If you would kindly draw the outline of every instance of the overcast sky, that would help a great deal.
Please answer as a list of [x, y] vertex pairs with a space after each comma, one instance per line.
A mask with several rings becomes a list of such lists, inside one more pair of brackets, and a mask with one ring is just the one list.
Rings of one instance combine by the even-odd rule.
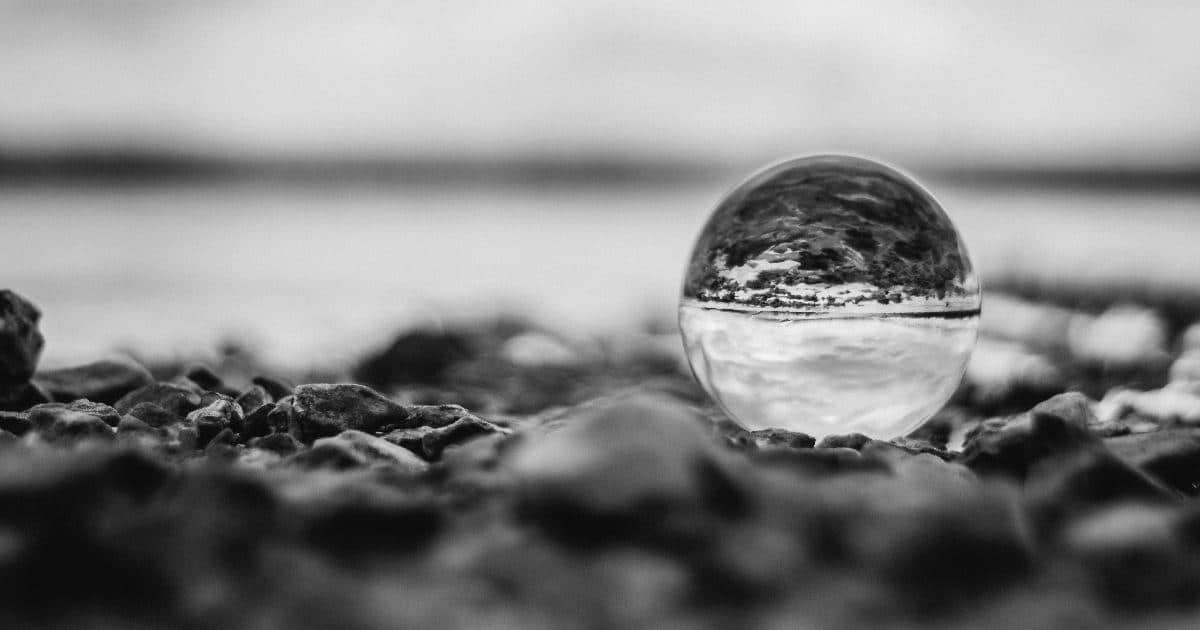
[[153, 0], [0, 0], [0, 147], [40, 150], [84, 146], [128, 146], [262, 156], [403, 156], [427, 154], [475, 156], [601, 154], [728, 162], [828, 149], [849, 150], [930, 164], [1000, 164], [1165, 165], [1200, 162], [1200, 2], [1174, 2], [782, 2], [700, 8], [675, 0], [542, 2], [251, 0], [175, 1]]

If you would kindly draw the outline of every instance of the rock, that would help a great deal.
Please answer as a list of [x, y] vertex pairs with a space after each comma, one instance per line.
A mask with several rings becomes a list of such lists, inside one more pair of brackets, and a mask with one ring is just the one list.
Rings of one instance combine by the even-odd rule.
[[766, 449], [752, 454], [753, 460], [761, 465], [789, 469], [807, 476], [830, 476], [844, 473], [865, 472], [885, 472], [889, 470], [887, 463], [880, 459], [863, 457], [857, 450], [843, 447], [818, 447], [809, 449]]
[[1195, 322], [1186, 328], [1180, 335], [1179, 344], [1182, 351], [1185, 355], [1188, 351], [1195, 350], [1200, 351], [1200, 322]]
[[1097, 414], [1103, 420], [1112, 421], [1119, 420], [1132, 413], [1144, 418], [1150, 418], [1162, 423], [1200, 424], [1200, 395], [1178, 388], [1168, 387], [1144, 392], [1121, 388], [1110, 390], [1099, 404]]
[[701, 420], [682, 404], [662, 396], [639, 394], [580, 406], [568, 412], [554, 427], [523, 436], [506, 458], [508, 468], [520, 481], [519, 507], [523, 517], [535, 521], [552, 535], [581, 544], [596, 544], [616, 539], [652, 540], [662, 544], [683, 544], [697, 536], [710, 515], [734, 516], [747, 510], [745, 492], [728, 476], [718, 452], [703, 430]]
[[1110, 438], [1103, 441], [1110, 451], [1125, 462], [1146, 472], [1165, 484], [1183, 493], [1194, 496], [1200, 493], [1200, 429], [1175, 429], [1156, 432]]
[[822, 439], [816, 446], [816, 448], [847, 448], [855, 450], [859, 450], [873, 439], [860, 433], [852, 433], [843, 435], [829, 435]]
[[423, 426], [432, 427], [446, 427], [465, 419], [470, 420], [478, 420], [478, 418], [460, 405], [452, 404], [443, 404], [439, 405], [416, 405], [407, 407], [408, 418], [402, 422], [401, 428], [419, 427]]
[[273, 400], [277, 401], [289, 396], [290, 397], [296, 385], [278, 379], [265, 376], [257, 376], [252, 379], [252, 384], [263, 388], [270, 396]]
[[1169, 380], [1173, 383], [1187, 384], [1194, 385], [1200, 382], [1200, 348], [1189, 348], [1174, 361], [1169, 369]]
[[469, 336], [461, 333], [430, 330], [417, 330], [404, 333], [397, 337], [389, 347], [363, 361], [354, 371], [354, 378], [377, 388], [395, 384], [412, 383], [435, 384], [441, 381], [444, 370], [457, 363], [475, 355], [474, 343]]
[[1165, 362], [1168, 357], [1166, 347], [1168, 338], [1166, 324], [1154, 311], [1135, 305], [1115, 305], [1098, 316], [1078, 315], [1072, 320], [1067, 335], [1071, 351], [1077, 360], [1096, 365], [1117, 368], [1134, 368], [1157, 365]]
[[152, 427], [160, 428], [184, 419], [168, 411], [155, 403], [147, 402], [143, 402], [135, 405], [126, 415], [134, 417]]
[[236, 445], [236, 435], [230, 428], [225, 428], [216, 435], [211, 438], [204, 447], [205, 456], [211, 461], [231, 461], [237, 458], [239, 454], [239, 450]]
[[339, 440], [323, 439], [319, 447], [315, 442], [311, 448], [297, 453], [290, 458], [291, 462], [304, 468], [313, 469], [346, 470], [367, 466], [370, 461], [367, 455], [361, 452], [348, 442]]
[[1029, 412], [1005, 423], [999, 428], [986, 428], [969, 438], [958, 461], [979, 474], [1004, 474], [1023, 480], [1030, 467], [1042, 460], [1081, 449], [1101, 448], [1101, 442], [1088, 431], [1088, 425], [1096, 421], [1091, 409], [1091, 401], [1078, 392], [1069, 392], [1054, 397], [1036, 406]]
[[1050, 538], [1070, 521], [1092, 511], [1122, 502], [1131, 501], [1153, 504], [1174, 504], [1179, 500], [1175, 493], [1145, 474], [1128, 465], [1103, 448], [1062, 453], [1037, 462], [1029, 471], [1025, 486], [1025, 494], [1033, 522], [1043, 538]]
[[44, 345], [44, 338], [38, 326], [41, 316], [39, 309], [26, 299], [10, 290], [0, 290], [0, 392], [7, 386], [25, 383], [33, 376]]
[[319, 438], [332, 436], [350, 429], [372, 433], [388, 425], [398, 425], [406, 423], [412, 415], [406, 408], [393, 402], [371, 388], [353, 384], [311, 384], [298, 386], [295, 390], [292, 416], [298, 424], [304, 440], [309, 441]]
[[64, 409], [43, 410], [40, 414], [31, 412], [30, 420], [33, 427], [42, 438], [50, 442], [68, 441], [91, 438], [111, 440], [115, 434], [115, 429], [98, 416], [89, 413], [62, 408]]
[[274, 398], [261, 385], [253, 385], [237, 396], [236, 401], [243, 410], [245, 414], [249, 415], [266, 404], [274, 402]]
[[408, 473], [420, 473], [428, 468], [428, 464], [409, 450], [381, 438], [370, 435], [361, 431], [347, 430], [333, 437], [321, 438], [314, 442], [314, 448], [318, 448], [327, 442], [336, 441], [349, 445], [354, 451], [364, 456], [368, 462], [390, 466]]
[[211, 370], [208, 366], [197, 364], [186, 369], [183, 376], [200, 387], [201, 389], [222, 394], [232, 398], [238, 395], [237, 391], [230, 388], [226, 385], [221, 377]]
[[514, 336], [504, 342], [499, 351], [500, 356], [514, 365], [525, 366], [567, 366], [581, 363], [584, 358], [578, 350], [560, 338], [543, 332], [529, 331]]
[[329, 476], [331, 482], [322, 487], [310, 488], [307, 494], [292, 499], [293, 508], [299, 515], [302, 538], [317, 549], [330, 553], [339, 560], [360, 559], [376, 561], [390, 553], [415, 551], [428, 548], [432, 539], [441, 531], [444, 519], [440, 511], [433, 502], [385, 485], [368, 482], [352, 474]]
[[813, 448], [816, 442], [814, 438], [806, 434], [793, 432], [780, 429], [766, 429], [750, 432], [753, 441], [759, 448], [774, 447], [801, 448]]
[[241, 429], [243, 420], [241, 408], [229, 398], [214, 400], [210, 405], [201, 408], [194, 411], [187, 416], [187, 420], [194, 425], [197, 431], [198, 444], [203, 447], [218, 434], [227, 428], [234, 432]]
[[114, 358], [69, 368], [40, 371], [33, 378], [57, 402], [69, 402], [79, 399], [85, 399], [112, 405], [125, 395], [144, 386], [152, 384], [154, 380], [148, 370], [139, 363], [129, 358]]
[[0, 411], [24, 411], [35, 405], [51, 402], [50, 396], [35, 383], [30, 382], [8, 385], [0, 384]]
[[48, 403], [35, 406], [29, 410], [29, 419], [35, 427], [46, 426], [53, 423], [55, 418], [64, 416], [65, 414], [80, 413], [91, 415], [111, 427], [115, 427], [120, 423], [121, 417], [114, 408], [104, 404], [96, 403], [85, 400], [79, 400], [69, 403]]
[[1064, 373], [1046, 357], [1030, 351], [1020, 344], [984, 338], [978, 341], [972, 353], [964, 374], [967, 397], [974, 407], [988, 409], [1010, 409], [1016, 406], [1027, 406], [1063, 390], [1066, 383]]
[[240, 434], [243, 441], [249, 440], [252, 438], [262, 437], [272, 433], [273, 429], [270, 416], [276, 409], [276, 404], [272, 403], [266, 403], [258, 407], [253, 411], [246, 414], [243, 424], [243, 428]]
[[1085, 574], [1099, 595], [1116, 608], [1135, 611], [1142, 611], [1164, 607], [1174, 608], [1195, 605], [1200, 587], [1200, 563], [1176, 535], [1175, 518], [1170, 510], [1135, 504], [1121, 504], [1098, 512], [1072, 525], [1063, 536], [1065, 549], [1086, 569]]
[[980, 322], [981, 342], [984, 338], [1011, 341], [1036, 350], [1057, 351], [1065, 345], [1070, 324], [1078, 313], [1072, 310], [989, 291], [987, 307], [982, 312]]
[[117, 427], [117, 432], [119, 435], [126, 434], [159, 434], [161, 431], [145, 422], [132, 415], [127, 415], [122, 417]]
[[284, 433], [288, 433], [299, 441], [303, 436], [298, 421], [294, 418], [293, 405], [294, 398], [291, 395], [278, 401], [273, 408], [267, 415], [267, 422], [273, 432]]
[[127, 414], [137, 405], [141, 403], [153, 403], [172, 414], [181, 418], [185, 417], [200, 406], [202, 396], [187, 388], [176, 384], [159, 382], [151, 384], [130, 392], [117, 401], [114, 406], [120, 414]]
[[0, 430], [7, 431], [17, 436], [23, 435], [30, 430], [32, 426], [27, 413], [0, 411]]
[[448, 446], [460, 444], [473, 438], [493, 433], [508, 433], [508, 431], [481, 419], [468, 415], [457, 420], [446, 426], [424, 426], [408, 429], [398, 429], [382, 437], [389, 442], [411, 451], [431, 461], [437, 461]]
[[287, 433], [274, 433], [261, 437], [257, 437], [250, 440], [248, 445], [251, 447], [273, 452], [279, 455], [287, 456], [303, 450], [304, 446], [292, 436]]

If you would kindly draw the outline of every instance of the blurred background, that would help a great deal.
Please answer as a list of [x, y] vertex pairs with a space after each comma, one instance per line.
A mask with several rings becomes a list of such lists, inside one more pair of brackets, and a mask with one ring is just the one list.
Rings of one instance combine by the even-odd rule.
[[220, 339], [247, 344], [272, 363], [293, 367], [350, 361], [397, 329], [514, 312], [560, 330], [604, 333], [671, 320], [691, 240], [720, 196], [753, 170], [781, 158], [820, 152], [848, 152], [882, 159], [915, 174], [937, 195], [962, 231], [986, 286], [1071, 302], [1093, 296], [1195, 301], [1200, 291], [1200, 37], [1200, 6], [1193, 2], [785, 2], [697, 7], [669, 0], [544, 2], [380, 1], [0, 0], [0, 278], [43, 308], [47, 367], [83, 361], [116, 349], [156, 357], [209, 352]]

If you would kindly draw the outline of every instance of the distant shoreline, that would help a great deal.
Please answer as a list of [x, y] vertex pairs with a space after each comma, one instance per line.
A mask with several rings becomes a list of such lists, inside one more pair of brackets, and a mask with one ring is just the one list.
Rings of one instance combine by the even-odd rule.
[[743, 314], [757, 318], [786, 320], [791, 319], [851, 319], [889, 317], [955, 319], [978, 317], [982, 308], [957, 308], [950, 304], [946, 310], [937, 310], [937, 307], [925, 305], [896, 308], [898, 304], [878, 305], [878, 308], [868, 305], [845, 306], [820, 309], [772, 308], [739, 304], [685, 299], [680, 306], [698, 309]]
[[[521, 155], [476, 158], [457, 155], [429, 155], [334, 158], [225, 156], [141, 149], [84, 149], [49, 152], [0, 150], [0, 184], [34, 186], [85, 185], [161, 185], [251, 183], [293, 185], [346, 185], [435, 187], [456, 186], [672, 186], [706, 181], [732, 184], [755, 168], [711, 162], [614, 154]], [[920, 177], [951, 184], [981, 188], [1096, 190], [1121, 190], [1143, 192], [1200, 192], [1200, 163], [1166, 167], [1002, 165], [957, 167], [919, 166], [909, 169]]]

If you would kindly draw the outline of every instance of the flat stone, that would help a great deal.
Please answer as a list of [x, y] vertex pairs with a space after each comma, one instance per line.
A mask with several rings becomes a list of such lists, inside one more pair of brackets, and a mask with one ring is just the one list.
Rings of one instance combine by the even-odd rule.
[[141, 403], [153, 403], [182, 419], [201, 405], [201, 395], [186, 387], [177, 384], [160, 382], [144, 386], [127, 394], [117, 401], [114, 406], [120, 414], [127, 414], [137, 405]]
[[128, 393], [155, 382], [149, 371], [139, 363], [131, 359], [122, 357], [98, 361], [75, 367], [41, 371], [35, 375], [34, 380], [46, 390], [56, 402], [69, 402], [79, 399], [86, 399], [111, 405]]
[[372, 433], [388, 425], [403, 424], [412, 416], [408, 410], [368, 387], [354, 384], [309, 384], [298, 386], [294, 391], [291, 416], [298, 424], [304, 440], [309, 441], [324, 437], [329, 437], [350, 429]]

